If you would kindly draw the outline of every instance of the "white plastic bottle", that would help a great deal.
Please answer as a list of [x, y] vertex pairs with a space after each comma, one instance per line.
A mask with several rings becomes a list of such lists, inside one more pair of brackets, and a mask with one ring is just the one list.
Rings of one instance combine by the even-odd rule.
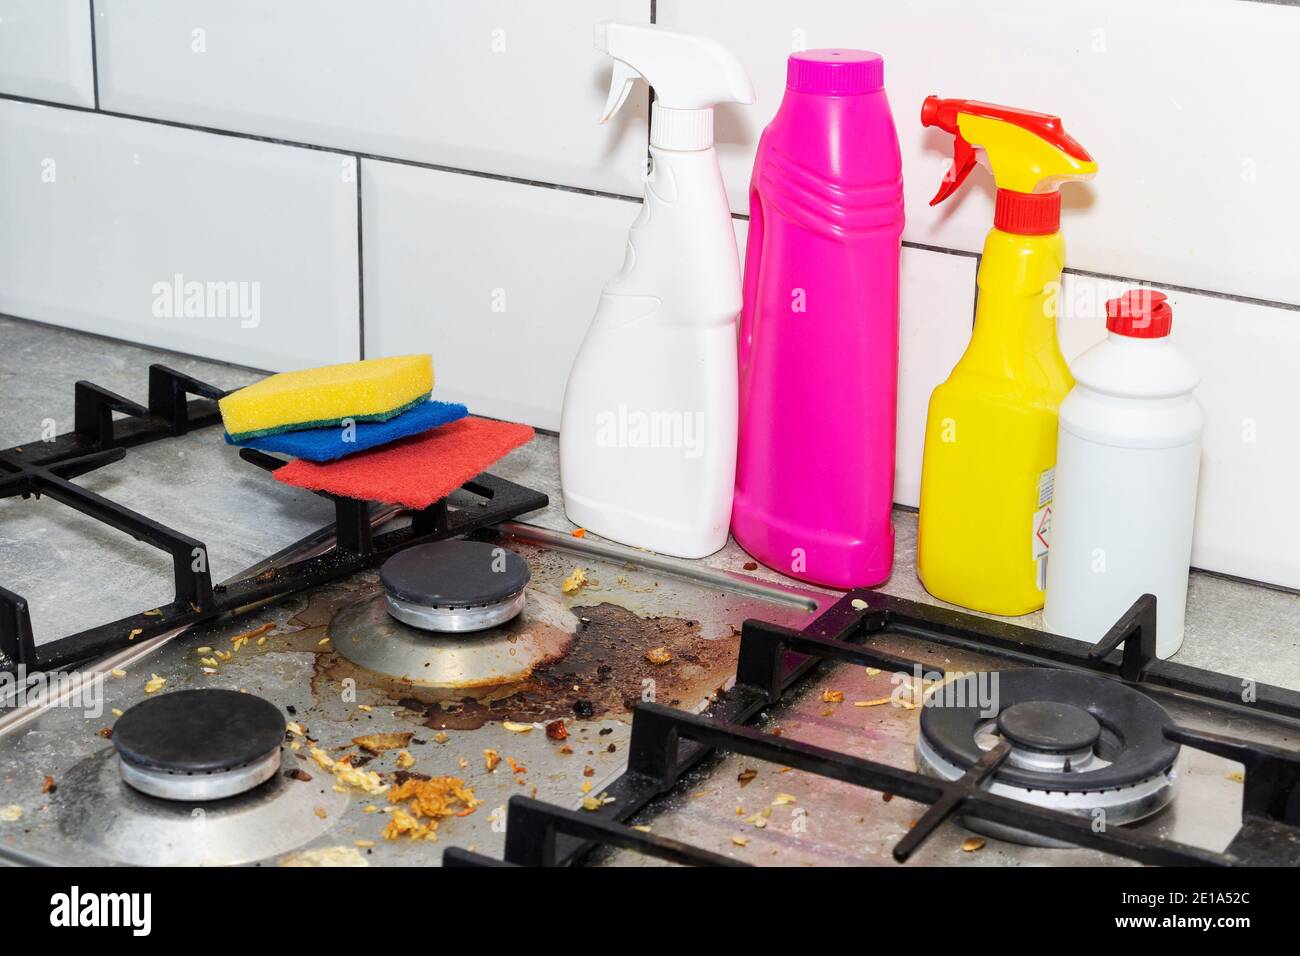
[[1107, 303], [1107, 339], [1085, 352], [1070, 367], [1077, 383], [1060, 407], [1058, 448], [1044, 622], [1048, 631], [1089, 642], [1097, 642], [1140, 595], [1151, 592], [1157, 598], [1157, 656], [1168, 659], [1182, 644], [1203, 422], [1202, 412], [1193, 394], [1200, 375], [1169, 340], [1173, 312], [1162, 293], [1137, 289]]
[[612, 83], [602, 122], [619, 110], [638, 75], [655, 87], [650, 143], [651, 163], [640, 214], [631, 227], [623, 269], [605, 284], [594, 319], [571, 369], [564, 398], [560, 438], [561, 479], [566, 512], [573, 522], [613, 541], [681, 557], [702, 558], [726, 544], [733, 494], [737, 433], [737, 317], [742, 305], [740, 265], [729, 207], [713, 147], [713, 105], [722, 102], [753, 103], [754, 89], [739, 62], [719, 44], [706, 38], [642, 25], [607, 21], [596, 25], [595, 46], [615, 59]]

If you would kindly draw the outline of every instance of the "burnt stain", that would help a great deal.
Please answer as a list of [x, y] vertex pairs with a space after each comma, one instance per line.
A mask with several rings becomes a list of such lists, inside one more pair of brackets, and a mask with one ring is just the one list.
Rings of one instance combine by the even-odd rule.
[[[717, 694], [734, 672], [740, 636], [733, 632], [713, 640], [702, 637], [698, 621], [668, 616], [640, 616], [626, 607], [606, 602], [571, 607], [580, 624], [567, 652], [557, 659], [538, 665], [529, 676], [515, 683], [455, 691], [452, 697], [366, 670], [335, 653], [332, 646], [319, 644], [335, 611], [357, 598], [355, 594], [332, 601], [312, 602], [288, 622], [301, 629], [279, 635], [275, 650], [315, 653], [311, 690], [317, 697], [336, 694], [339, 682], [351, 678], [359, 690], [390, 702], [424, 725], [436, 730], [472, 730], [492, 721], [547, 722], [562, 718], [591, 720], [627, 718], [637, 702], [650, 698], [670, 706], [691, 706]], [[646, 659], [646, 651], [663, 648], [670, 659], [657, 665]]]

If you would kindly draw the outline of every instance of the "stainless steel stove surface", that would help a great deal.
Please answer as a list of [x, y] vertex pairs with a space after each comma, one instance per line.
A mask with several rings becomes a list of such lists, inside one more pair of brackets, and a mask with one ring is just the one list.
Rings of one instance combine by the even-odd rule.
[[[500, 854], [507, 800], [518, 793], [572, 806], [623, 772], [632, 705], [646, 699], [697, 711], [733, 677], [740, 622], [754, 616], [798, 627], [810, 618], [823, 596], [522, 526], [478, 536], [526, 560], [531, 577], [523, 614], [498, 628], [460, 635], [426, 634], [387, 618], [378, 572], [368, 572], [263, 609], [235, 624], [198, 626], [183, 635], [103, 662], [103, 714], [91, 718], [78, 706], [57, 706], [10, 717], [0, 737], [0, 778], [22, 817], [0, 827], [0, 856], [57, 863], [268, 864], [316, 860], [409, 864], [435, 864], [450, 844]], [[278, 774], [249, 793], [216, 800], [166, 799], [148, 795], [122, 779], [121, 759], [108, 733], [114, 725], [169, 699], [213, 687], [273, 701], [288, 722]], [[434, 840], [382, 837], [395, 806], [379, 788], [395, 773], [402, 779], [459, 776], [481, 802], [469, 814], [442, 819]], [[375, 665], [360, 649], [376, 635], [351, 623], [357, 609], [378, 609], [376, 628], [400, 627], [430, 642], [395, 670]], [[457, 663], [489, 646], [503, 660], [535, 641], [551, 649], [528, 668], [502, 670], [499, 680], [453, 680]], [[564, 583], [578, 566], [587, 574], [581, 589], [565, 594]], [[555, 721], [563, 721], [565, 740], [556, 740]], [[441, 677], [426, 681], [424, 662]]]
[[[1037, 615], [1009, 623], [934, 607], [912, 574], [916, 517], [897, 511], [896, 572], [881, 593], [863, 592], [862, 608], [753, 564], [734, 543], [703, 562], [676, 561], [573, 535], [559, 504], [556, 441], [543, 434], [493, 471], [551, 496], [550, 505], [513, 523], [440, 544], [518, 554], [512, 585], [475, 595], [405, 588], [399, 575], [368, 570], [267, 603], [257, 602], [179, 633], [130, 641], [87, 671], [101, 681], [88, 689], [62, 673], [51, 704], [0, 711], [0, 859], [23, 863], [365, 865], [452, 862], [535, 852], [518, 821], [549, 819], [512, 796], [574, 809], [577, 826], [607, 822], [683, 861], [693, 858], [674, 839], [723, 861], [770, 865], [890, 864], [908, 840], [911, 865], [1126, 865], [1123, 854], [1023, 842], [1043, 835], [1014, 817], [1000, 829], [968, 811], [931, 828], [937, 808], [993, 759], [1004, 761], [983, 793], [1011, 795], [1016, 771], [1085, 777], [1134, 763], [1116, 791], [1083, 785], [1065, 795], [1040, 796], [1032, 781], [1013, 795], [1026, 809], [1104, 810], [1110, 832], [1132, 834], [1139, 857], [1217, 862], [1227, 849], [1300, 859], [1298, 829], [1258, 815], [1242, 841], [1243, 794], [1289, 778], [1300, 746], [1300, 696], [1300, 654], [1297, 595], [1194, 572], [1181, 663], [1239, 675], [1245, 680], [1147, 660], [1133, 685], [1119, 681], [1118, 650], [1099, 666], [1082, 645], [1039, 632]], [[317, 531], [337, 514], [326, 500], [273, 482], [207, 430], [131, 448], [126, 459], [79, 478], [77, 483], [208, 541], [214, 580], [234, 589], [330, 545]], [[55, 500], [0, 502], [0, 583], [29, 599], [38, 651], [60, 636], [167, 599], [172, 582], [170, 560]], [[152, 359], [229, 388], [252, 374], [0, 319], [23, 355], [58, 353], [59, 368], [33, 378], [18, 350], [0, 356], [6, 400], [20, 404], [13, 441], [41, 432], [45, 415], [67, 430], [70, 384], [108, 355], [101, 383], [131, 395]], [[1003, 701], [1002, 712], [944, 730], [927, 707], [912, 662], [976, 684], [995, 672], [1013, 686], [1047, 664], [1055, 675], [1093, 674], [1113, 691], [1036, 692]], [[743, 621], [768, 622], [746, 631], [751, 643], [786, 633], [824, 642], [800, 653], [831, 656], [818, 670], [766, 697], [761, 666], [735, 683]], [[716, 736], [720, 749], [662, 787], [656, 773], [678, 728], [689, 741]], [[1281, 748], [1244, 776], [1232, 743], [1206, 749], [1201, 731]], [[654, 865], [644, 848], [595, 850], [591, 863]], [[1109, 693], [1136, 695], [1137, 724], [1098, 701]], [[182, 695], [219, 692], [240, 705], [191, 710]], [[1159, 724], [1168, 739], [1128, 754], [1125, 745]], [[642, 718], [636, 772], [626, 774], [636, 705]], [[892, 601], [899, 615], [868, 635], [860, 626]], [[1188, 680], [1213, 684], [1217, 705], [1177, 688]], [[198, 748], [158, 730], [187, 722]], [[697, 713], [713, 700], [709, 715], [679, 729], [670, 714]], [[1256, 679], [1275, 715], [1247, 701]], [[449, 512], [483, 506], [458, 492]], [[869, 643], [858, 663], [844, 641]]]

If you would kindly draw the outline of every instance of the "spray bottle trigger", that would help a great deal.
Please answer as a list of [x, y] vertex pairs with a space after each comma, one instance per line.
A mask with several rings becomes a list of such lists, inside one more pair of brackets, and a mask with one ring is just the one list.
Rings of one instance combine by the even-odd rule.
[[638, 71], [621, 60], [614, 59], [610, 88], [603, 113], [598, 122], [603, 124], [611, 118], [623, 105], [630, 93], [634, 83], [641, 75]]
[[954, 152], [952, 165], [930, 205], [934, 206], [946, 199], [959, 188], [976, 164], [976, 152], [973, 146], [958, 133], [954, 137]]

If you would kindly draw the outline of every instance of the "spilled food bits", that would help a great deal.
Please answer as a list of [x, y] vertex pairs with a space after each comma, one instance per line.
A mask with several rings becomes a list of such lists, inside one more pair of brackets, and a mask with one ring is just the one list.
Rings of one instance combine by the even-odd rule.
[[397, 765], [400, 769], [408, 769], [416, 764], [415, 758], [406, 750], [399, 750], [396, 761]]
[[150, 694], [154, 693], [162, 689], [166, 683], [166, 679], [156, 674], [152, 674], [150, 679], [144, 684], [144, 691]]
[[1226, 778], [1231, 781], [1238, 783], [1244, 783], [1245, 777], [1243, 771], [1234, 771], [1226, 774]]
[[534, 729], [532, 723], [521, 723], [507, 720], [503, 722], [503, 728], [508, 731], [514, 733], [529, 733]]
[[862, 708], [880, 706], [891, 703], [892, 697], [884, 697], [870, 700], [855, 701], [853, 706]]
[[439, 821], [452, 816], [462, 817], [471, 814], [483, 802], [476, 798], [471, 787], [467, 787], [462, 779], [443, 775], [425, 780], [410, 778], [389, 791], [388, 800], [395, 805], [407, 801], [407, 809], [395, 808], [382, 834], [385, 839], [394, 840], [404, 836], [413, 840], [422, 839], [435, 840]]
[[828, 689], [823, 691], [822, 698], [823, 702], [828, 703], [841, 703], [844, 699], [844, 693], [840, 690], [832, 690]]
[[22, 806], [15, 804], [0, 807], [0, 822], [14, 822], [20, 819], [24, 812]]
[[128, 635], [128, 640], [131, 641], [136, 637], [143, 633], [143, 629], [139, 628], [133, 628]]
[[607, 792], [603, 792], [597, 797], [590, 796], [584, 797], [581, 804], [583, 809], [590, 811], [597, 811], [603, 806], [615, 802], [615, 798], [609, 796]]
[[345, 793], [349, 787], [373, 794], [382, 793], [389, 789], [389, 785], [385, 784], [376, 772], [352, 767], [346, 758], [336, 761], [331, 758], [321, 748], [313, 747], [309, 751], [313, 760], [323, 769], [333, 774], [335, 779], [334, 790]]
[[494, 771], [501, 761], [500, 755], [493, 749], [485, 749], [483, 752], [487, 771]]
[[981, 837], [969, 837], [962, 843], [961, 848], [964, 852], [975, 852], [981, 850], [986, 844], [986, 840]]
[[659, 666], [669, 663], [672, 659], [672, 655], [663, 645], [646, 651], [644, 655], [645, 659], [654, 665]]
[[110, 672], [113, 677], [118, 679], [126, 677], [127, 673], [124, 669], [120, 668], [113, 668]]
[[853, 599], [851, 602], [851, 607], [856, 610], [864, 610], [868, 608], [868, 603], [861, 599]]
[[353, 738], [352, 742], [368, 752], [377, 755], [391, 749], [400, 749], [408, 746], [413, 736], [412, 732], [393, 732], [389, 733], [379, 733], [364, 735]]
[[584, 538], [587, 532], [585, 528], [576, 528], [570, 534], [575, 538]]
[[355, 847], [335, 846], [299, 851], [281, 859], [277, 865], [283, 867], [366, 867], [370, 865]]
[[446, 744], [450, 738], [448, 734], [443, 731], [438, 731], [433, 738], [436, 744]]
[[732, 835], [731, 842], [735, 845], [742, 848], [748, 845], [750, 841], [750, 838], [739, 835]]
[[572, 594], [577, 592], [587, 583], [587, 576], [585, 570], [581, 567], [575, 567], [567, 578], [562, 582], [562, 592], [566, 594]]

